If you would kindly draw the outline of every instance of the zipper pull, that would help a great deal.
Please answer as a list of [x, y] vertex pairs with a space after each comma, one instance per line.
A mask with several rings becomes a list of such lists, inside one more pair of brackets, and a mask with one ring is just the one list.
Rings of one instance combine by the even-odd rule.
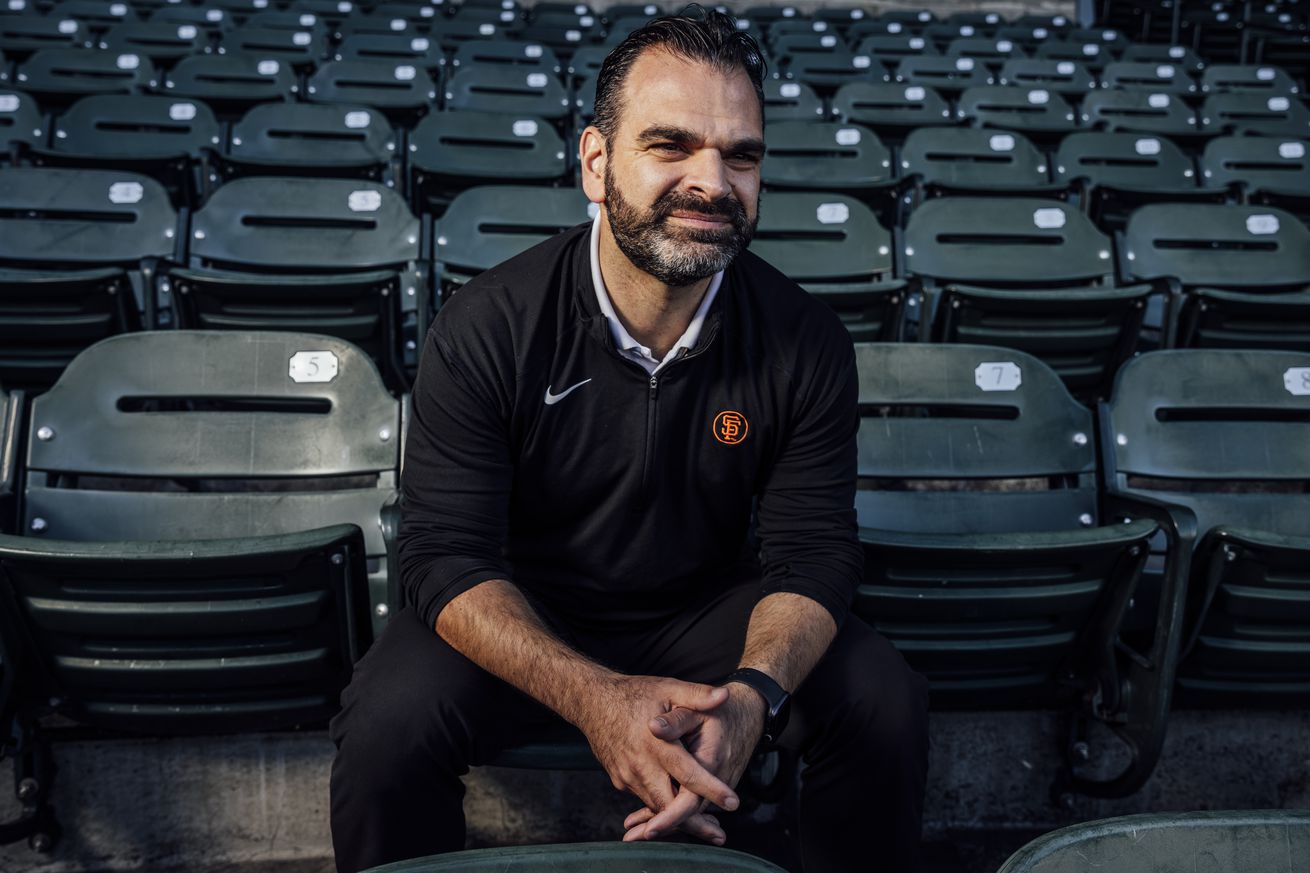
[[658, 376], [652, 375], [649, 381], [649, 385], [652, 392], [656, 390], [658, 386]]

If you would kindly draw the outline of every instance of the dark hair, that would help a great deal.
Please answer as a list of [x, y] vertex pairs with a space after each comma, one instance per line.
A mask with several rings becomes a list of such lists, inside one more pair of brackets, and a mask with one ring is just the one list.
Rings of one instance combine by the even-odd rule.
[[597, 78], [594, 124], [609, 142], [618, 128], [618, 119], [623, 107], [622, 90], [634, 61], [648, 48], [660, 48], [686, 60], [704, 62], [726, 73], [744, 69], [752, 83], [763, 115], [763, 82], [766, 66], [763, 54], [755, 40], [746, 33], [739, 31], [733, 18], [723, 13], [692, 4], [677, 15], [656, 18], [630, 34], [605, 58]]

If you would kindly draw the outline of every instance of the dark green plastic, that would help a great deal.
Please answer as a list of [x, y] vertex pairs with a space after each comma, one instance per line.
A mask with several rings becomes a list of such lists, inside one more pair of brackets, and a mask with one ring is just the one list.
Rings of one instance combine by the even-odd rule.
[[[28, 144], [45, 140], [45, 131], [41, 112], [33, 98], [20, 92], [6, 89], [0, 89], [0, 162], [5, 157], [4, 153], [16, 144]], [[0, 56], [0, 64], [4, 60]]]
[[44, 16], [33, 13], [0, 17], [0, 50], [12, 59], [22, 59], [42, 49], [84, 47], [90, 44], [91, 35], [87, 27], [74, 19], [55, 16]]
[[[1152, 521], [1098, 526], [1095, 433], [1091, 411], [1074, 400], [1050, 368], [1023, 352], [987, 346], [857, 344], [862, 416], [859, 436], [857, 514], [866, 554], [866, 577], [857, 594], [855, 610], [886, 635], [929, 680], [938, 706], [1056, 708], [1111, 720], [1119, 710], [1119, 668], [1113, 651], [1115, 631], [1147, 557], [1147, 541], [1158, 528]], [[1088, 711], [1080, 696], [1095, 689], [1105, 704], [1102, 711]]]
[[955, 121], [945, 100], [931, 87], [920, 85], [856, 83], [842, 87], [833, 98], [833, 112], [840, 119], [866, 125], [883, 137], [900, 136], [917, 128], [934, 125], [953, 125]]
[[1086, 126], [1103, 128], [1107, 130], [1158, 134], [1166, 136], [1188, 137], [1196, 135], [1199, 131], [1196, 121], [1196, 112], [1185, 105], [1181, 99], [1173, 95], [1143, 91], [1117, 91], [1101, 90], [1088, 95], [1082, 105], [1082, 121]]
[[997, 85], [976, 87], [967, 90], [959, 97], [958, 108], [964, 119], [983, 127], [999, 128], [1048, 137], [1057, 136], [1073, 131], [1078, 125], [1073, 109], [1066, 100], [1056, 92], [1043, 88], [1017, 88]]
[[327, 48], [326, 35], [311, 29], [294, 31], [253, 26], [248, 24], [223, 34], [220, 40], [220, 47], [224, 53], [245, 54], [266, 59], [276, 59], [303, 69], [311, 68], [322, 58]]
[[1310, 198], [1310, 141], [1263, 137], [1218, 137], [1208, 143], [1200, 161], [1202, 184], [1208, 187], [1239, 186], [1246, 190], [1276, 197], [1285, 196], [1293, 202]]
[[229, 175], [262, 174], [334, 176], [358, 176], [378, 180], [387, 164], [397, 157], [397, 136], [387, 118], [378, 110], [360, 105], [264, 104], [251, 108], [233, 127], [220, 161]]
[[527, 71], [495, 65], [479, 65], [458, 70], [445, 85], [446, 108], [458, 110], [469, 110], [541, 117], [550, 120], [561, 119], [569, 114], [571, 104], [558, 77], [541, 71]]
[[1202, 130], [1212, 134], [1235, 133], [1294, 138], [1310, 138], [1310, 111], [1297, 95], [1277, 95], [1238, 93], [1224, 93], [1207, 97], [1199, 112]]
[[1154, 194], [1161, 198], [1171, 195], [1195, 193], [1197, 182], [1191, 159], [1169, 138], [1144, 134], [1093, 132], [1085, 131], [1071, 134], [1061, 142], [1055, 156], [1055, 179], [1065, 182], [1084, 180], [1093, 188], [1105, 188], [1120, 192], [1138, 192]]
[[388, 33], [384, 34], [353, 34], [346, 37], [336, 49], [333, 59], [341, 61], [380, 63], [394, 66], [407, 64], [422, 68], [434, 77], [445, 59], [439, 42], [434, 36], [419, 36]]
[[680, 873], [782, 873], [782, 869], [761, 859], [728, 849], [705, 846], [646, 842], [642, 843], [588, 843], [482, 849], [458, 852], [399, 862], [370, 869], [367, 873], [511, 873]]
[[449, 198], [456, 191], [482, 184], [501, 182], [555, 182], [563, 179], [567, 172], [565, 144], [552, 125], [541, 119], [530, 116], [475, 112], [441, 112], [428, 115], [410, 134], [409, 162], [416, 190], [427, 196]]
[[1116, 442], [1106, 466], [1110, 484], [1117, 492], [1163, 501], [1194, 518], [1201, 540], [1192, 563], [1187, 632], [1192, 649], [1180, 669], [1180, 688], [1195, 703], [1287, 705], [1303, 700], [1310, 683], [1310, 615], [1305, 606], [1310, 577], [1306, 570], [1310, 547], [1310, 514], [1305, 512], [1305, 486], [1310, 480], [1310, 353], [1218, 350], [1177, 350], [1151, 353], [1129, 362], [1120, 371], [1112, 401], [1103, 412], [1104, 429]]
[[99, 44], [102, 49], [116, 54], [133, 53], [150, 58], [156, 65], [167, 65], [203, 50], [207, 42], [205, 30], [192, 25], [163, 21], [139, 22], [133, 21], [115, 25], [100, 39]]
[[1172, 65], [1191, 76], [1200, 75], [1206, 68], [1206, 64], [1194, 50], [1185, 46], [1154, 43], [1133, 43], [1125, 47], [1120, 60], [1134, 62]]
[[842, 48], [822, 53], [808, 53], [796, 55], [788, 59], [786, 68], [788, 79], [831, 91], [842, 85], [854, 82], [882, 83], [889, 80], [889, 73], [877, 59], [869, 55], [853, 53], [846, 49]]
[[933, 55], [938, 53], [934, 45], [931, 41], [919, 36], [905, 35], [876, 34], [865, 37], [858, 42], [857, 52], [877, 57], [885, 64], [895, 63], [906, 57], [921, 55]]
[[1285, 809], [1261, 811], [1218, 811], [1153, 813], [1113, 818], [1070, 826], [1035, 839], [1009, 858], [998, 873], [1099, 873], [1111, 868], [1118, 873], [1194, 873], [1204, 870], [1262, 873], [1293, 873], [1310, 868], [1310, 811]]
[[998, 79], [998, 84], [1024, 88], [1041, 88], [1071, 99], [1078, 99], [1092, 92], [1097, 86], [1097, 80], [1081, 63], [1074, 61], [1061, 61], [1037, 58], [1016, 58], [1008, 61], [1002, 66]]
[[855, 191], [867, 191], [886, 187], [895, 181], [890, 152], [872, 131], [859, 125], [835, 122], [798, 122], [769, 123], [766, 128], [767, 149], [761, 172], [761, 180], [767, 188]]
[[1188, 97], [1200, 93], [1197, 84], [1182, 68], [1172, 64], [1145, 62], [1119, 61], [1107, 64], [1100, 77], [1104, 87], [1142, 91], [1150, 93], [1165, 93], [1181, 97]]
[[824, 118], [823, 102], [809, 85], [799, 82], [792, 82], [776, 79], [767, 79], [764, 84], [764, 107], [766, 123], [790, 121], [813, 121]]
[[1298, 90], [1294, 80], [1285, 70], [1275, 64], [1212, 64], [1203, 71], [1200, 78], [1202, 90], [1208, 94], [1239, 93], [1270, 96], [1275, 95], [1293, 96]]
[[353, 61], [331, 61], [320, 66], [307, 81], [306, 96], [310, 102], [332, 104], [355, 104], [369, 106], [380, 110], [397, 122], [411, 122], [435, 104], [437, 93], [436, 85], [425, 70], [410, 64], [388, 64]]
[[132, 53], [90, 52], [77, 49], [47, 49], [34, 54], [18, 67], [18, 84], [44, 105], [61, 106], [69, 104], [81, 96], [93, 94], [125, 94], [153, 87], [157, 84], [154, 68], [148, 57]]
[[239, 114], [260, 103], [290, 100], [296, 85], [295, 75], [290, 65], [277, 60], [239, 55], [197, 55], [184, 58], [167, 74], [165, 83], [166, 93], [203, 99], [217, 112]]
[[970, 87], [993, 84], [992, 79], [984, 63], [965, 58], [954, 58], [922, 55], [908, 57], [902, 60], [896, 70], [895, 78], [898, 83], [931, 87], [943, 94], [954, 95]]
[[549, 46], [522, 40], [477, 40], [464, 43], [456, 51], [451, 61], [452, 74], [462, 69], [477, 66], [501, 66], [525, 73], [530, 72], [542, 72], [558, 77], [561, 72], [561, 62]]
[[1024, 134], [973, 128], [924, 128], [910, 131], [900, 152], [902, 176], [917, 176], [922, 187], [932, 192], [1033, 192], [1051, 189], [1046, 158]]

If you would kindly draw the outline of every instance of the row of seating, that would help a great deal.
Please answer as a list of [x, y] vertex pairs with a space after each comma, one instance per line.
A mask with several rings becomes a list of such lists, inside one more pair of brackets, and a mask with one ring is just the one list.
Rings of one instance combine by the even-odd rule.
[[[1072, 398], [1050, 368], [1021, 351], [973, 345], [856, 344], [860, 380], [858, 525], [869, 558], [854, 610], [881, 630], [929, 680], [936, 707], [1056, 709], [1109, 722], [1130, 740], [1132, 764], [1107, 782], [1074, 771], [1074, 786], [1093, 794], [1131, 793], [1149, 774], [1160, 748], [1172, 691], [1198, 705], [1286, 705], [1304, 699], [1310, 666], [1300, 655], [1310, 634], [1301, 601], [1310, 531], [1303, 506], [1310, 481], [1310, 357], [1306, 353], [1211, 350], [1152, 351], [1127, 363], [1098, 415]], [[0, 537], [0, 626], [6, 678], [30, 713], [56, 707], [87, 725], [157, 733], [214, 732], [318, 723], [332, 712], [352, 664], [398, 602], [394, 565], [394, 513], [406, 414], [362, 351], [334, 337], [287, 333], [167, 331], [129, 334], [102, 341], [80, 353], [51, 390], [30, 401], [13, 392], [4, 399], [5, 495], [18, 532]]]

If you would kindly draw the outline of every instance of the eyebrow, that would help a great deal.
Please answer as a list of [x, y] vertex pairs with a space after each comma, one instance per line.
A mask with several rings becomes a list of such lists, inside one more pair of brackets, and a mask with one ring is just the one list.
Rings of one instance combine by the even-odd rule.
[[[670, 141], [682, 144], [690, 144], [700, 141], [700, 135], [690, 129], [669, 125], [652, 125], [641, 132], [637, 138], [638, 143], [645, 144], [661, 141]], [[762, 155], [765, 151], [765, 143], [761, 138], [749, 137], [732, 142], [725, 150], [730, 153], [748, 153], [754, 155]]]

